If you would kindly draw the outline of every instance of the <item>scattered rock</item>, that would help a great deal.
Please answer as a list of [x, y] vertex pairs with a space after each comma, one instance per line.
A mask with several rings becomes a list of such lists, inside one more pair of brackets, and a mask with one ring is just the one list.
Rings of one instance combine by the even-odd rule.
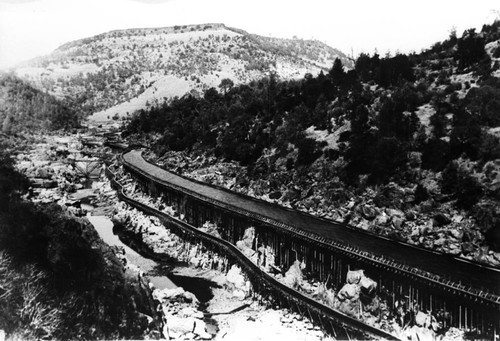
[[389, 219], [389, 218], [385, 212], [382, 212], [381, 214], [376, 217], [375, 222], [376, 225], [384, 226], [388, 223]]
[[456, 255], [460, 254], [462, 250], [460, 244], [456, 243], [449, 243], [447, 247], [447, 251], [449, 254]]
[[449, 232], [450, 236], [459, 241], [461, 241], [463, 237], [463, 231], [455, 229], [450, 229]]
[[365, 218], [369, 220], [373, 220], [377, 215], [378, 212], [377, 211], [374, 207], [367, 205], [362, 205], [360, 209], [362, 214]]
[[393, 217], [391, 221], [394, 228], [398, 230], [401, 229], [404, 223], [404, 219], [396, 216], [397, 217]]

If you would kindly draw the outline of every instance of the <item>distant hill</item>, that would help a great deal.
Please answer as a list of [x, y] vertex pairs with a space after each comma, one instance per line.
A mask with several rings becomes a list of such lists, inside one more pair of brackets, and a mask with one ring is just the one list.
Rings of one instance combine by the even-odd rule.
[[281, 80], [301, 78], [308, 73], [315, 75], [332, 67], [334, 61], [337, 57], [349, 68], [353, 63], [341, 52], [318, 41], [310, 40], [269, 38], [256, 35], [220, 24], [205, 24], [169, 27], [118, 30], [64, 44], [52, 53], [20, 65], [16, 70], [16, 74], [40, 89], [68, 101], [88, 114], [100, 112], [95, 118], [106, 119], [117, 114], [122, 116], [174, 96], [181, 96], [189, 92], [197, 96], [210, 87], [218, 87], [222, 79], [229, 78], [236, 84], [245, 83], [259, 79], [273, 71]]
[[79, 118], [77, 111], [71, 109], [64, 103], [53, 96], [33, 87], [12, 74], [4, 74], [0, 73], [0, 132], [5, 134], [16, 133], [20, 131], [33, 130], [43, 130], [66, 129], [72, 128], [78, 126]]

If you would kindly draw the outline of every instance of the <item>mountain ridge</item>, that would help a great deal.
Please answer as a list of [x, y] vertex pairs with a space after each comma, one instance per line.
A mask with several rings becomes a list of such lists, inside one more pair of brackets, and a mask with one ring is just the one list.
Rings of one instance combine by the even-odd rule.
[[140, 28], [115, 30], [66, 43], [60, 46], [51, 54], [36, 58], [21, 65], [16, 70], [16, 74], [37, 88], [73, 103], [75, 107], [81, 107], [89, 115], [97, 112], [100, 119], [105, 120], [117, 115], [122, 117], [135, 111], [188, 92], [198, 96], [211, 87], [218, 87], [222, 79], [228, 78], [235, 84], [249, 83], [274, 73], [282, 80], [302, 78], [307, 73], [315, 75], [329, 70], [337, 57], [347, 66], [353, 65], [344, 53], [317, 40], [271, 38], [254, 34], [219, 23], [209, 24], [198, 24], [156, 28]]

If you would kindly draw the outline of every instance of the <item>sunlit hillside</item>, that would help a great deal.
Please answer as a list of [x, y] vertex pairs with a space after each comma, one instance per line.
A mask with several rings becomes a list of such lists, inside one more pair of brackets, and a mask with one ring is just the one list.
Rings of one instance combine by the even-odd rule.
[[246, 83], [263, 77], [274, 71], [280, 79], [290, 79], [301, 78], [308, 73], [315, 75], [330, 68], [338, 56], [347, 67], [353, 64], [343, 53], [320, 42], [311, 40], [270, 38], [254, 35], [241, 30], [226, 27], [222, 24], [207, 24], [163, 28], [133, 29], [114, 31], [65, 44], [49, 55], [33, 60], [18, 67], [16, 74], [30, 82], [35, 86], [60, 98], [66, 98], [90, 114], [98, 112], [93, 118], [108, 119], [116, 115], [123, 116], [134, 111], [175, 96], [181, 96], [189, 92], [196, 95], [202, 95], [205, 89], [219, 86], [223, 78], [231, 79], [235, 84]]

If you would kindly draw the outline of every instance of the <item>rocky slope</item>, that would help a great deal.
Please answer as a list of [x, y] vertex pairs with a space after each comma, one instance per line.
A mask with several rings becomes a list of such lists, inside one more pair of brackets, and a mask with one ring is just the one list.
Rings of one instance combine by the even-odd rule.
[[[28, 339], [103, 339], [142, 338], [156, 335], [161, 324], [148, 282], [137, 269], [128, 265], [119, 250], [104, 243], [88, 220], [75, 216], [85, 214], [80, 200], [72, 200], [67, 197], [86, 182], [76, 169], [64, 162], [65, 157], [60, 148], [57, 152], [55, 139], [64, 145], [76, 143], [76, 138], [51, 137], [29, 134], [30, 142], [18, 136], [13, 142], [0, 137], [0, 156], [2, 161], [0, 169], [0, 311], [0, 334], [6, 336], [8, 340]], [[14, 162], [5, 157], [5, 152], [17, 155], [15, 165], [18, 171], [13, 170]], [[25, 182], [19, 179], [27, 176]]]
[[98, 119], [108, 119], [117, 115], [122, 116], [174, 96], [181, 96], [189, 92], [196, 95], [202, 95], [205, 89], [219, 86], [222, 79], [231, 79], [235, 84], [251, 82], [273, 72], [283, 79], [301, 78], [307, 73], [317, 74], [322, 70], [328, 70], [338, 56], [346, 66], [352, 65], [351, 61], [341, 52], [320, 42], [310, 40], [269, 38], [252, 34], [220, 24], [206, 24], [157, 28], [119, 30], [68, 43], [60, 47], [51, 54], [28, 62], [15, 69], [17, 75], [31, 82], [34, 86], [60, 98], [65, 98], [88, 113], [99, 112], [94, 117]]
[[346, 223], [395, 239], [495, 266], [500, 266], [500, 118], [498, 111], [500, 100], [500, 22], [484, 26], [481, 32], [466, 30], [460, 39], [455, 35], [418, 55], [374, 56], [360, 55], [353, 70], [346, 72], [337, 60], [329, 73], [292, 82], [263, 82], [261, 86], [235, 86], [226, 94], [210, 93], [202, 99], [186, 98], [142, 112], [131, 120], [126, 132], [133, 141], [141, 141], [154, 147], [151, 159], [176, 172], [313, 214]]

